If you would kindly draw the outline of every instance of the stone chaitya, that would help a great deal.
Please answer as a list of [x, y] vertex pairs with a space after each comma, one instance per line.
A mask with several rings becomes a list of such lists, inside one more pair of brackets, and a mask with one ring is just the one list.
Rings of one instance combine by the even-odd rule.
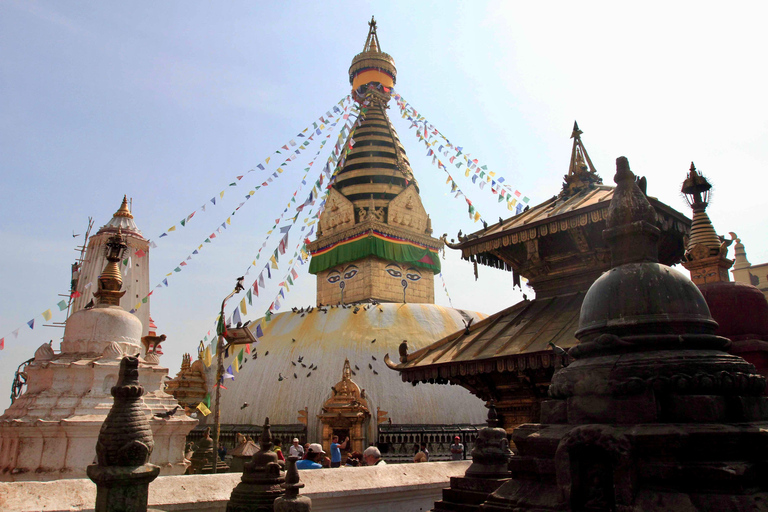
[[450, 488], [443, 490], [443, 499], [435, 504], [434, 512], [459, 510], [466, 511], [476, 511], [487, 498], [489, 494], [497, 489], [510, 478], [508, 463], [513, 454], [510, 450], [506, 432], [500, 425], [495, 407], [492, 402], [489, 407], [487, 426], [480, 430], [471, 453], [473, 462], [462, 477], [450, 477]]
[[254, 455], [251, 461], [246, 463], [241, 481], [232, 492], [227, 508], [227, 512], [271, 512], [276, 498], [286, 493], [283, 486], [285, 479], [276, 453], [269, 450], [273, 447], [269, 418], [266, 418], [260, 438], [260, 451]]
[[660, 233], [655, 212], [639, 187], [625, 157], [617, 158], [616, 189], [609, 210], [604, 236], [610, 245], [613, 268], [596, 280], [585, 296], [576, 333], [580, 343], [569, 352], [574, 362], [554, 375], [549, 391], [551, 399], [541, 403], [541, 423], [522, 425], [511, 434], [520, 454], [510, 460], [511, 479], [492, 494], [480, 510], [610, 510], [623, 511], [764, 510], [768, 497], [765, 460], [768, 455], [768, 398], [761, 396], [766, 382], [743, 358], [725, 353], [730, 341], [714, 334], [717, 326], [698, 287], [680, 273], [658, 262], [657, 245]]
[[154, 444], [151, 427], [142, 407], [142, 396], [144, 389], [139, 383], [139, 358], [127, 356], [122, 359], [117, 384], [111, 388], [111, 393], [115, 400], [106, 419], [102, 425], [96, 446], [97, 463], [87, 467], [87, 475], [97, 486], [95, 512], [109, 512], [146, 511], [148, 502], [148, 486], [159, 474], [161, 468], [149, 463]]
[[274, 512], [311, 512], [312, 501], [308, 497], [299, 495], [299, 490], [305, 486], [299, 480], [299, 473], [296, 464], [298, 457], [294, 456], [289, 456], [287, 462], [287, 468], [285, 482], [283, 486], [285, 489], [285, 495], [277, 498], [274, 503]]

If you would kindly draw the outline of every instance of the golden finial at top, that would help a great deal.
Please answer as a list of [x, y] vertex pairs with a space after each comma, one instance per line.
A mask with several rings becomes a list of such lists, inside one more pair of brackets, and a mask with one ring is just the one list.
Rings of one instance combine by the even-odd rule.
[[125, 217], [133, 219], [134, 218], [128, 206], [128, 200], [125, 194], [121, 205], [117, 212], [114, 213], [113, 217]]

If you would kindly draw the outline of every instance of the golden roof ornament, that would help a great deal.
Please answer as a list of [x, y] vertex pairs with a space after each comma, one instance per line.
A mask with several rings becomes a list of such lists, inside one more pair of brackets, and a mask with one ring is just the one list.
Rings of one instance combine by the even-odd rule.
[[602, 184], [602, 180], [595, 169], [580, 136], [584, 132], [580, 130], [575, 120], [571, 137], [573, 144], [568, 174], [564, 178], [563, 189], [561, 193], [561, 197], [569, 197], [583, 189], [598, 184]]
[[93, 294], [98, 299], [98, 305], [103, 307], [112, 306], [119, 306], [120, 300], [126, 291], [121, 291], [122, 285], [122, 277], [120, 271], [119, 264], [123, 253], [127, 246], [120, 228], [119, 227], [117, 233], [109, 238], [106, 244], [106, 254], [107, 264], [98, 279], [98, 291]]
[[113, 217], [126, 217], [132, 219], [134, 218], [128, 206], [128, 200], [125, 194], [121, 205], [117, 212], [113, 213]]
[[693, 212], [692, 223], [690, 237], [686, 246], [686, 259], [698, 259], [719, 254], [723, 242], [717, 234], [706, 212], [710, 196], [712, 186], [708, 181], [695, 167], [692, 161], [690, 170], [682, 186], [681, 191]]
[[392, 88], [396, 81], [396, 69], [394, 59], [389, 55], [381, 51], [377, 33], [377, 25], [373, 16], [369, 24], [369, 31], [362, 52], [354, 57], [349, 70], [350, 83], [355, 91], [361, 86], [374, 82], [379, 83], [386, 87]]

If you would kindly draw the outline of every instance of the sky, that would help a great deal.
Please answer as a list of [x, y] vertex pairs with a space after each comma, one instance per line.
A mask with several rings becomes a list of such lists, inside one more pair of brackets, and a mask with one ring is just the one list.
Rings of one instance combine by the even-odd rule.
[[[768, 261], [768, 239], [764, 236], [768, 119], [764, 56], [768, 35], [763, 26], [768, 6], [756, 1], [727, 5], [710, 2], [329, 2], [57, 2], [0, 0], [0, 248], [0, 338], [0, 408], [6, 408], [14, 370], [51, 338], [56, 349], [64, 329], [43, 326], [42, 311], [53, 310], [52, 323], [65, 320], [55, 305], [69, 289], [70, 269], [90, 215], [97, 229], [111, 218], [125, 194], [131, 199], [136, 225], [159, 246], [150, 251], [151, 288], [183, 261], [189, 263], [152, 296], [151, 312], [159, 331], [168, 336], [160, 363], [177, 373], [183, 352], [193, 352], [212, 326], [221, 301], [246, 271], [295, 190], [317, 145], [231, 215], [247, 193], [270, 174], [255, 168], [349, 93], [347, 71], [352, 58], [362, 49], [371, 15], [376, 15], [381, 48], [395, 58], [398, 71], [397, 91], [447, 137], [536, 204], [558, 193], [569, 163], [572, 125], [577, 119], [588, 154], [606, 183], [611, 183], [617, 157], [626, 155], [635, 174], [647, 176], [648, 193], [689, 216], [679, 189], [692, 160], [715, 187], [709, 213], [718, 233], [737, 232], [753, 264]], [[435, 290], [435, 303], [492, 314], [521, 300], [510, 273], [481, 266], [476, 281], [470, 264], [448, 249]], [[408, 154], [436, 235], [473, 232], [482, 226], [470, 220], [464, 199], [454, 199], [443, 171], [436, 168], [391, 101], [390, 116]], [[457, 172], [452, 177], [490, 223], [511, 214], [502, 203]], [[315, 304], [315, 279], [303, 266], [282, 307]], [[248, 319], [259, 319], [277, 293], [276, 278], [249, 309]], [[189, 261], [185, 259], [230, 216], [229, 227]], [[166, 237], [158, 237], [194, 211], [195, 218]], [[272, 235], [263, 251], [273, 251], [279, 239]], [[246, 286], [258, 276], [253, 268], [246, 277]], [[215, 207], [208, 200], [225, 191]]]

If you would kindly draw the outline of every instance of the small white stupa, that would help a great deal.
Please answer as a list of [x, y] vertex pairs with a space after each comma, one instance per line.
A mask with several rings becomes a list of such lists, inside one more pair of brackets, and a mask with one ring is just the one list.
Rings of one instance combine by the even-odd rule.
[[163, 391], [163, 379], [169, 371], [158, 365], [158, 353], [142, 350], [141, 342], [143, 326], [139, 318], [120, 307], [122, 281], [119, 265], [126, 243], [119, 227], [106, 243], [106, 265], [98, 278], [95, 307], [79, 310], [68, 318], [60, 353], [55, 353], [52, 346], [46, 343], [36, 350], [34, 360], [26, 367], [27, 389], [0, 417], [0, 481], [45, 480], [86, 477], [86, 467], [94, 461], [96, 444], [100, 429], [113, 403], [110, 391], [117, 381], [120, 361], [124, 355], [144, 354], [139, 367], [140, 382], [146, 391], [143, 399], [145, 411], [150, 420], [155, 443], [150, 462], [161, 467], [161, 475], [184, 474], [187, 465], [183, 456], [186, 435], [198, 422], [187, 416], [174, 398]]

